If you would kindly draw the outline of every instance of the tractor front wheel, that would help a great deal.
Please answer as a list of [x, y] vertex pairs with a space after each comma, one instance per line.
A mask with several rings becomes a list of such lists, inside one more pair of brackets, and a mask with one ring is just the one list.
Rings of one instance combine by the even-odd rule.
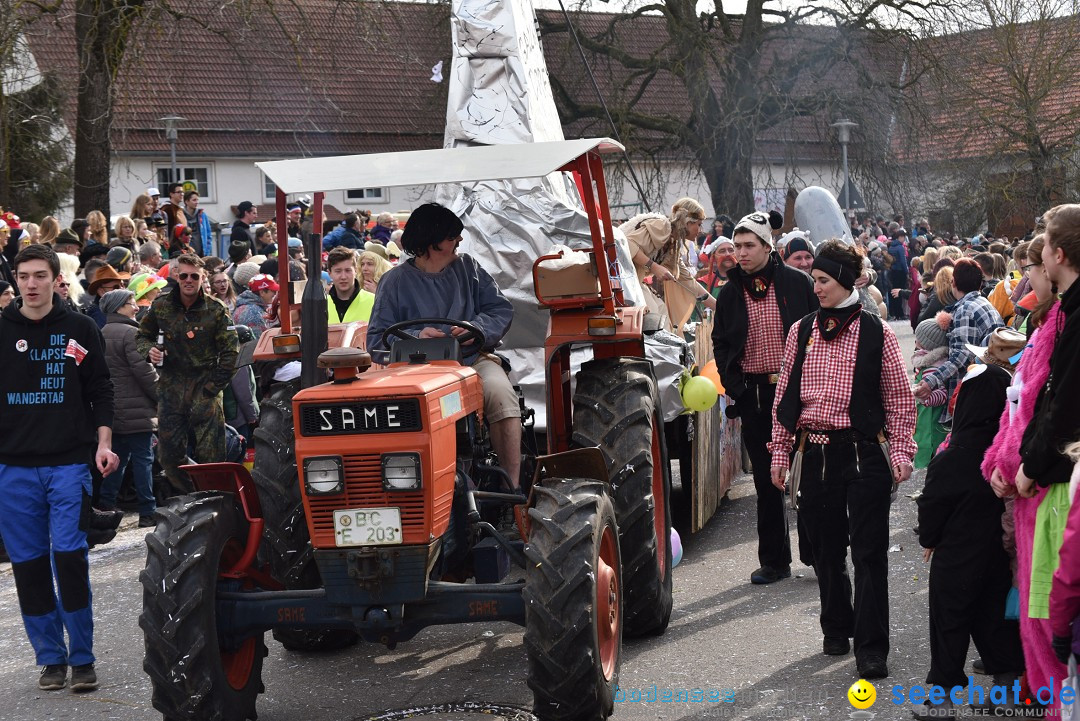
[[528, 659], [528, 683], [534, 694], [534, 711], [541, 721], [600, 721], [612, 714], [622, 642], [622, 569], [615, 512], [604, 483], [590, 479], [549, 479], [533, 489], [537, 503], [529, 511], [531, 530], [525, 553], [528, 560], [523, 594], [526, 612], [524, 643]]
[[626, 602], [626, 632], [628, 636], [659, 635], [667, 628], [672, 608], [670, 474], [655, 382], [649, 361], [637, 358], [611, 358], [586, 362], [578, 374], [574, 399], [572, 444], [577, 447], [599, 446], [607, 462], [623, 552]]
[[263, 690], [260, 672], [267, 652], [262, 633], [237, 641], [225, 640], [216, 619], [216, 594], [219, 570], [233, 565], [243, 554], [246, 538], [246, 526], [230, 495], [198, 494], [171, 498], [166, 506], [158, 508], [159, 521], [153, 532], [146, 537], [147, 561], [139, 579], [143, 587], [143, 610], [139, 618], [145, 641], [144, 669], [152, 680], [152, 704], [169, 721], [239, 721], [256, 718], [256, 698]]

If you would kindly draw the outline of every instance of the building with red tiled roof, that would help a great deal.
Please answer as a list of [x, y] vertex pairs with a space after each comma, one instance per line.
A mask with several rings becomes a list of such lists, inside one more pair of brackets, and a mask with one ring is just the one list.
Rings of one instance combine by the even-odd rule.
[[[436, 148], [442, 145], [448, 80], [432, 81], [434, 65], [450, 66], [451, 46], [449, 8], [444, 4], [409, 2], [364, 2], [346, 5], [335, 0], [308, 0], [279, 6], [274, 17], [256, 12], [240, 21], [238, 5], [195, 0], [184, 9], [191, 17], [212, 17], [213, 33], [188, 20], [176, 21], [136, 37], [119, 76], [113, 133], [113, 214], [126, 212], [139, 191], [164, 184], [170, 172], [169, 149], [160, 117], [182, 115], [176, 149], [180, 176], [200, 189], [203, 207], [217, 220], [230, 221], [229, 206], [246, 199], [262, 205], [273, 201], [273, 190], [253, 165], [256, 160]], [[927, 80], [911, 91], [942, 105], [931, 126], [896, 118], [887, 103], [879, 103], [860, 129], [851, 150], [854, 180], [865, 191], [875, 166], [860, 156], [860, 142], [874, 142], [913, 165], [970, 154], [998, 152], [992, 134], [972, 133], [962, 111], [949, 112], [948, 85], [931, 86]], [[833, 117], [800, 116], [763, 131], [757, 139], [753, 170], [759, 204], [780, 205], [787, 188], [815, 184], [840, 188], [839, 149], [829, 124]], [[636, 166], [658, 191], [653, 203], [660, 207], [685, 194], [709, 201], [708, 187], [686, 151], [672, 148], [670, 137], [625, 128], [635, 145], [662, 151]], [[68, 127], [74, 128], [77, 68], [73, 35], [73, 3], [66, 2], [54, 20], [32, 23], [26, 34], [37, 67], [57, 73], [67, 94]], [[550, 75], [575, 99], [593, 104], [596, 95], [566, 34], [549, 34], [543, 40]], [[431, 193], [427, 188], [358, 188], [326, 199], [336, 212], [362, 207], [378, 212], [412, 207]], [[686, 89], [662, 72], [634, 104], [643, 113], [686, 117]], [[804, 25], [784, 42], [775, 41], [762, 55], [766, 63], [797, 63], [807, 48], [836, 41], [835, 28]], [[809, 73], [799, 90], [851, 98], [859, 80], [854, 66], [840, 62], [819, 78]], [[890, 53], [868, 43], [859, 53], [879, 82], [897, 82], [912, 75], [899, 48]], [[639, 55], [661, 46], [667, 36], [661, 17], [639, 15], [621, 30]], [[589, 59], [605, 98], [625, 102], [627, 70], [592, 54]], [[576, 119], [565, 127], [567, 137], [613, 134], [606, 122]], [[608, 24], [611, 14], [584, 13], [573, 16], [580, 32], [597, 36]], [[949, 71], [976, 75], [983, 70], [973, 53], [959, 53]], [[637, 192], [619, 181], [611, 182], [613, 203], [637, 203]], [[902, 193], [875, 196], [871, 187], [868, 199], [883, 207], [902, 203]], [[1059, 98], [1063, 111], [1076, 112], [1079, 86]], [[923, 45], [968, 43], [952, 35]], [[1057, 119], [1060, 133], [1074, 132], [1075, 121], [1067, 128]]]
[[[297, 4], [281, 4], [276, 17], [256, 13], [239, 22], [237, 5], [218, 6], [206, 0], [196, 0], [184, 10], [193, 17], [212, 16], [216, 32], [207, 31], [191, 20], [177, 21], [137, 38], [119, 75], [112, 139], [114, 152], [112, 213], [126, 213], [137, 193], [166, 183], [171, 169], [162, 116], [181, 115], [176, 150], [180, 176], [200, 189], [202, 205], [215, 220], [231, 220], [228, 208], [241, 200], [267, 204], [274, 195], [252, 163], [261, 159], [393, 151], [441, 147], [448, 81], [432, 82], [433, 67], [441, 61], [448, 68], [451, 51], [449, 8], [442, 4], [375, 2], [346, 5], [333, 0], [305, 0]], [[821, 119], [798, 119], [771, 131], [762, 140], [759, 172], [765, 193], [779, 202], [792, 178], [838, 187], [835, 143]], [[77, 70], [73, 33], [73, 3], [65, 3], [54, 21], [32, 23], [26, 34], [38, 67], [56, 72], [67, 94], [68, 126], [74, 128]], [[326, 201], [339, 209], [397, 210], [413, 206], [425, 193], [425, 188], [359, 188]], [[684, 153], [664, 159], [662, 205], [687, 193], [708, 200], [708, 189]], [[565, 36], [554, 35], [544, 39], [548, 66], [591, 102], [593, 98], [576, 55], [565, 46]], [[674, 85], [657, 84], [642, 102], [650, 108], [680, 108], [687, 91]], [[568, 137], [612, 134], [604, 124], [578, 121], [565, 129]], [[637, 202], [635, 191], [614, 182], [614, 201]], [[604, 14], [577, 16], [586, 31], [606, 21]], [[652, 35], [655, 17], [635, 20], [643, 37]], [[598, 73], [605, 93], [612, 92], [614, 81], [601, 66]], [[286, 41], [280, 28], [296, 27], [297, 35]]]
[[[272, 202], [273, 191], [253, 164], [256, 160], [408, 150], [441, 147], [447, 85], [431, 81], [433, 65], [450, 57], [448, 7], [385, 2], [347, 6], [334, 0], [305, 0], [300, 4], [279, 3], [277, 17], [255, 12], [242, 24], [236, 15], [239, 7], [195, 0], [184, 8], [193, 17], [211, 16], [223, 34], [207, 31], [190, 21], [177, 21], [160, 30], [134, 37], [126, 64], [119, 75], [113, 133], [113, 214], [128, 212], [136, 195], [151, 186], [163, 186], [170, 176], [170, 149], [160, 117], [181, 115], [176, 152], [181, 179], [194, 182], [201, 194], [201, 204], [214, 219], [232, 222], [228, 207], [246, 199], [258, 204]], [[65, 2], [54, 22], [38, 21], [29, 26], [26, 36], [39, 69], [56, 72], [66, 93], [68, 127], [74, 129], [78, 75], [73, 30], [74, 3]], [[359, 188], [326, 200], [338, 209], [368, 208], [378, 212], [412, 207], [416, 191], [407, 189]], [[296, 44], [290, 46], [280, 28], [298, 27]]]

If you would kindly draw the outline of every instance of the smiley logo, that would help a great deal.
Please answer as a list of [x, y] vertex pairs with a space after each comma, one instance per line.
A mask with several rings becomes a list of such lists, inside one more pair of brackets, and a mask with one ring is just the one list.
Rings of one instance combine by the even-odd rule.
[[874, 686], [865, 680], [859, 678], [849, 689], [847, 694], [850, 704], [857, 709], [864, 710], [872, 706], [876, 700], [876, 690]]

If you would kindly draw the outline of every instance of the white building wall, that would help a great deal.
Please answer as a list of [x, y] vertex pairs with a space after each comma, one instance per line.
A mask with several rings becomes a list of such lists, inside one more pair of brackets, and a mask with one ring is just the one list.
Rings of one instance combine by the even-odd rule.
[[[178, 168], [205, 168], [207, 192], [202, 194], [200, 206], [213, 220], [231, 224], [234, 218], [230, 207], [246, 200], [257, 204], [274, 202], [273, 188], [267, 189], [262, 174], [254, 164], [259, 158], [237, 158], [217, 159], [205, 158], [178, 158]], [[129, 213], [135, 198], [150, 187], [157, 187], [157, 170], [171, 168], [168, 155], [161, 158], [118, 156], [113, 161], [111, 192], [111, 212], [113, 216]], [[409, 210], [434, 198], [433, 186], [410, 186], [379, 189], [382, 197], [347, 198], [345, 191], [327, 192], [324, 202], [344, 212], [357, 209], [363, 209], [375, 212]]]
[[[794, 167], [780, 164], [757, 164], [753, 166], [756, 209], [777, 209], [783, 211], [787, 189], [791, 187], [798, 191], [807, 186], [816, 185], [827, 188], [835, 195], [842, 187], [842, 171], [835, 167], [819, 164], [807, 164]], [[701, 202], [710, 218], [723, 213], [732, 214], [729, 209], [713, 208], [707, 183], [695, 165], [689, 163], [667, 162], [658, 168], [635, 164], [635, 171], [649, 193], [661, 188], [661, 202], [658, 207], [642, 209], [666, 213], [678, 198], [691, 197]], [[640, 201], [639, 194], [626, 174], [620, 171], [609, 171], [606, 177], [609, 184], [609, 194], [614, 218], [625, 218], [643, 210], [632, 206]]]
[[[200, 205], [214, 221], [231, 224], [234, 218], [229, 207], [245, 200], [255, 203], [273, 203], [273, 194], [265, 190], [264, 177], [254, 164], [259, 158], [219, 158], [178, 158], [178, 166], [205, 168], [209, 192], [201, 198]], [[842, 184], [842, 172], [836, 167], [818, 164], [808, 164], [795, 167], [778, 164], [761, 164], [753, 166], [757, 209], [782, 208], [788, 186], [800, 190], [809, 185], [819, 185], [837, 193]], [[662, 204], [658, 207], [645, 209], [667, 212], [675, 201], [682, 197], [693, 197], [701, 202], [710, 218], [729, 210], [712, 208], [708, 187], [697, 167], [687, 163], [667, 162], [658, 168], [634, 165], [639, 177], [649, 190], [662, 188]], [[136, 195], [157, 184], [157, 170], [170, 168], [167, 154], [158, 158], [123, 156], [115, 156], [112, 169], [111, 212], [113, 216], [129, 213]], [[325, 203], [345, 212], [365, 208], [374, 212], [411, 210], [420, 204], [433, 200], [435, 195], [433, 185], [381, 188], [382, 198], [348, 199], [344, 191], [326, 193]], [[613, 169], [609, 162], [607, 179], [614, 218], [626, 218], [642, 210], [634, 206], [639, 200], [638, 193], [624, 173]]]

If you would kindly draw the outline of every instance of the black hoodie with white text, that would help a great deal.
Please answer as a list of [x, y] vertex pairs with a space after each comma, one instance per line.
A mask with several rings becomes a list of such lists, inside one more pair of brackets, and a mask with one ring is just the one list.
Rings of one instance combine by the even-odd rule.
[[97, 443], [97, 428], [113, 424], [113, 386], [106, 359], [103, 338], [95, 322], [87, 316], [71, 311], [54, 294], [52, 310], [41, 320], [34, 321], [20, 313], [21, 299], [9, 304], [0, 314], [0, 463], [25, 467], [39, 467], [89, 463]]

